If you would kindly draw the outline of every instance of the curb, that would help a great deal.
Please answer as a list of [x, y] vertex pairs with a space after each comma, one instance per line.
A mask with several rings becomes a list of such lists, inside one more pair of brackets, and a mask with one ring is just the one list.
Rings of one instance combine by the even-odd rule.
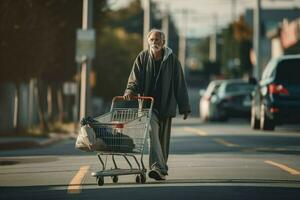
[[64, 140], [69, 139], [73, 139], [77, 137], [77, 136], [75, 133], [71, 133], [67, 135], [66, 134], [50, 133], [48, 138], [41, 141], [33, 140], [35, 139], [23, 141], [22, 140], [18, 141], [0, 142], [0, 151], [11, 150], [29, 149], [32, 148], [43, 148], [45, 147], [61, 141]]
[[39, 143], [35, 141], [15, 141], [13, 142], [1, 142], [0, 145], [0, 151], [10, 150], [25, 149], [39, 147]]
[[42, 141], [41, 141], [37, 144], [41, 147], [44, 147], [55, 143], [66, 139], [72, 139], [77, 138], [77, 135], [75, 133], [71, 133], [67, 135], [65, 134], [51, 133], [49, 134], [50, 138], [49, 139]]

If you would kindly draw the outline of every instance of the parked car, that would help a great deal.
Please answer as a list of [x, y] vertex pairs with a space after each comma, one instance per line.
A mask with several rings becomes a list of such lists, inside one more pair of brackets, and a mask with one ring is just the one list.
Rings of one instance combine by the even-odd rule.
[[254, 86], [250, 84], [246, 81], [241, 79], [232, 79], [224, 81], [220, 84], [217, 94], [217, 97], [215, 102], [217, 113], [216, 115], [219, 120], [226, 120], [231, 117], [237, 117], [250, 118], [251, 108], [251, 95], [254, 88]]
[[300, 54], [298, 55], [285, 55], [271, 60], [267, 65], [263, 72], [261, 80], [258, 82], [254, 79], [251, 80], [256, 86], [253, 95], [251, 114], [251, 126], [253, 129], [274, 130], [277, 125], [289, 123], [300, 123]]
[[212, 120], [216, 118], [216, 109], [212, 104], [211, 102], [214, 102], [216, 98], [216, 94], [219, 87], [222, 82], [222, 80], [214, 80], [209, 83], [206, 89], [207, 90], [200, 90], [199, 93], [201, 97], [200, 96], [199, 108], [200, 118], [205, 121]]

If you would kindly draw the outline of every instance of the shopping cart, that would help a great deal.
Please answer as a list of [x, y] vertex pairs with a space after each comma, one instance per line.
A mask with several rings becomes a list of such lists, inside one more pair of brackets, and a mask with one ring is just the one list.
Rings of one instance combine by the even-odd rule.
[[[104, 184], [104, 177], [110, 176], [113, 182], [117, 184], [119, 175], [136, 175], [135, 179], [137, 183], [146, 183], [146, 169], [143, 162], [143, 153], [145, 144], [148, 134], [154, 98], [150, 97], [134, 97], [129, 100], [124, 100], [123, 96], [117, 96], [113, 98], [110, 112], [95, 118], [94, 121], [91, 125], [95, 133], [96, 139], [101, 140], [102, 147], [101, 151], [97, 151], [97, 155], [102, 166], [102, 171], [92, 172], [92, 176], [96, 177], [98, 185], [100, 186]], [[128, 164], [128, 169], [123, 169], [119, 168], [116, 161], [115, 156], [123, 157]], [[113, 164], [113, 168], [107, 170], [108, 157], [111, 157]], [[103, 156], [107, 156], [104, 162]], [[140, 163], [138, 160], [138, 155], [140, 158]]]

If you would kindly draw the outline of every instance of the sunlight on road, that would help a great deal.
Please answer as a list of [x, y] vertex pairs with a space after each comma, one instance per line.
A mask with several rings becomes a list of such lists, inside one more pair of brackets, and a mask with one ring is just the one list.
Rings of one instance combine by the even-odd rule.
[[70, 183], [68, 188], [68, 192], [69, 194], [80, 193], [81, 191], [81, 185], [86, 175], [89, 170], [90, 166], [82, 166], [74, 177]]
[[232, 143], [220, 138], [214, 138], [213, 140], [219, 144], [223, 145], [227, 147], [239, 147], [240, 145]]
[[184, 127], [184, 131], [195, 133], [201, 136], [207, 136], [207, 133], [199, 129], [188, 127]]
[[294, 169], [282, 164], [268, 160], [266, 160], [265, 163], [275, 166], [283, 170], [288, 172], [293, 175], [300, 175], [300, 172]]

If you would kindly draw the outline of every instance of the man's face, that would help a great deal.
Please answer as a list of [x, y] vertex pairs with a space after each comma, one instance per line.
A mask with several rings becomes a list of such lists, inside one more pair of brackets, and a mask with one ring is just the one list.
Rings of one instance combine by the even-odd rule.
[[160, 33], [154, 32], [148, 37], [148, 43], [150, 47], [150, 49], [152, 52], [156, 52], [161, 51], [162, 47], [163, 49], [164, 42], [161, 38]]

